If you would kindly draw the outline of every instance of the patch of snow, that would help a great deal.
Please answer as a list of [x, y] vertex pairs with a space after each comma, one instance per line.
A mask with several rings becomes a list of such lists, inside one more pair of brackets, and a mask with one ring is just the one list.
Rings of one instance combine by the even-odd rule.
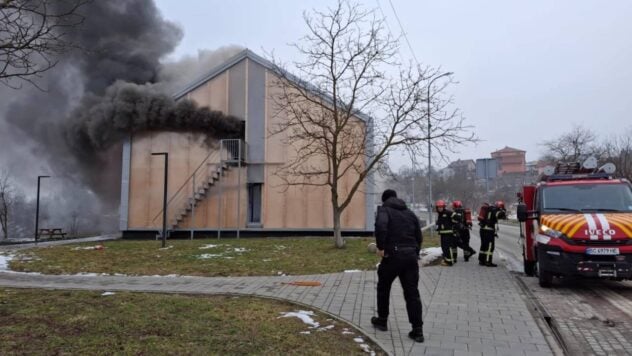
[[100, 295], [104, 296], [114, 295], [117, 293], [111, 292], [105, 292]]
[[169, 245], [169, 246], [162, 248], [159, 249], [161, 250], [165, 250], [173, 248], [173, 245]]
[[376, 355], [374, 354], [376, 353], [372, 350], [371, 349], [369, 345], [364, 343], [359, 345], [361, 347], [364, 352], [368, 353], [372, 356]]
[[234, 251], [237, 252], [245, 252], [250, 251], [245, 248], [234, 248]]
[[421, 264], [422, 266], [426, 266], [430, 264], [441, 257], [442, 255], [442, 251], [440, 247], [432, 247], [430, 248], [426, 248], [421, 250], [420, 254], [421, 258]]
[[311, 311], [308, 311], [300, 310], [297, 312], [289, 312], [281, 313], [281, 316], [277, 318], [294, 317], [296, 317], [300, 319], [306, 324], [310, 325], [314, 328], [318, 328], [320, 325], [319, 323], [313, 320], [311, 316], [313, 316], [315, 312]]
[[79, 276], [99, 276], [103, 274], [101, 274], [95, 273], [81, 272], [74, 275]]
[[271, 259], [264, 259], [261, 261], [265, 262], [269, 262], [273, 260]]
[[301, 331], [300, 334], [311, 334], [311, 332], [309, 331]]
[[224, 255], [222, 254], [203, 254], [198, 256], [199, 259], [208, 259], [217, 257], [221, 257]]
[[209, 244], [199, 247], [199, 249], [208, 249], [215, 248], [219, 246], [222, 246], [220, 245], [212, 244]]
[[329, 326], [322, 327], [317, 330], [319, 331], [324, 331], [332, 329], [336, 326], [333, 325], [327, 325]]
[[359, 343], [363, 343], [364, 341], [362, 337], [357, 337], [353, 339], [355, 342]]
[[13, 258], [13, 256], [11, 255], [4, 255], [0, 254], [0, 271], [8, 271], [9, 269], [8, 270], [9, 260], [10, 262]]
[[345, 335], [352, 335], [355, 333], [348, 331], [344, 330], [346, 331], [342, 331], [342, 334]]
[[511, 256], [505, 255], [502, 250], [498, 249], [498, 252], [500, 260], [505, 262], [505, 265], [510, 271], [521, 272], [523, 271], [523, 267], [522, 263], [515, 258]]
[[234, 259], [234, 257], [230, 256], [227, 256], [223, 258], [227, 259]]
[[84, 247], [79, 246], [71, 249], [74, 250], [101, 250], [105, 248], [103, 245], [96, 245], [92, 246], [88, 246]]
[[355, 269], [353, 270], [345, 270], [344, 273], [348, 273], [363, 272], [360, 270]]
[[281, 250], [286, 249], [286, 247], [282, 245], [275, 245], [275, 247], [277, 250]]

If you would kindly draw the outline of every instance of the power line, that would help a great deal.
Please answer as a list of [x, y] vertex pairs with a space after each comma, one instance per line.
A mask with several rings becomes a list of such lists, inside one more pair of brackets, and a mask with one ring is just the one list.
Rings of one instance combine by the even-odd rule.
[[389, 0], [389, 3], [397, 21], [401, 30], [405, 40], [417, 65], [420, 65], [419, 62], [411, 45], [405, 30], [404, 29], [396, 10], [392, 2], [392, 0]]

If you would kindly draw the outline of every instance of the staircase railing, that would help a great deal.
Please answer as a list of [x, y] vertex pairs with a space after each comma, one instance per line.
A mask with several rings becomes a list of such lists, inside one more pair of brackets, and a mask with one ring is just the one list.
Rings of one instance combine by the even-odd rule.
[[[173, 225], [173, 217], [174, 219], [173, 209], [185, 209], [186, 207], [184, 203], [189, 203], [187, 199], [191, 196], [195, 197], [193, 192], [197, 192], [198, 188], [208, 180], [211, 171], [216, 171], [210, 169], [209, 165], [218, 166], [220, 161], [221, 151], [217, 150], [212, 150], [196, 168], [184, 183], [180, 186], [176, 192], [171, 195], [167, 202], [167, 207], [168, 225]], [[161, 209], [152, 220], [151, 225], [156, 227], [156, 221], [162, 216], [163, 209]], [[195, 186], [192, 185], [195, 181]], [[170, 210], [172, 214], [169, 214]]]
[[[167, 201], [167, 210], [168, 228], [173, 229], [193, 210], [193, 206], [205, 196], [208, 190], [215, 180], [219, 180], [228, 165], [236, 165], [240, 167], [245, 164], [246, 145], [244, 141], [240, 139], [221, 139], [219, 149], [211, 151], [187, 179]], [[161, 209], [151, 221], [151, 226], [158, 227], [163, 210]], [[222, 191], [220, 182], [219, 201], [221, 205], [221, 199]], [[238, 178], [238, 185], [241, 185], [241, 176], [239, 173]], [[221, 214], [222, 207], [220, 205], [217, 212]], [[240, 201], [240, 189], [238, 189], [238, 201]], [[239, 203], [238, 206], [237, 216], [240, 216], [239, 209]], [[220, 225], [217, 230], [221, 229]]]

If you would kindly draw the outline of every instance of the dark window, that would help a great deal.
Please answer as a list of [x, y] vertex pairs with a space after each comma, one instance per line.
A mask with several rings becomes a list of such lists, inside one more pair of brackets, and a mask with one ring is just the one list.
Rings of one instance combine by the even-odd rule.
[[261, 205], [262, 187], [262, 183], [253, 183], [248, 185], [248, 223], [261, 223]]

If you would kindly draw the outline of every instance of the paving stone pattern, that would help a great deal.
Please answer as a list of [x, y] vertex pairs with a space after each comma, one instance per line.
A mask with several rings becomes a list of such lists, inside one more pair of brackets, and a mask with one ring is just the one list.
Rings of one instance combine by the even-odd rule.
[[578, 280], [560, 284], [556, 284], [554, 288], [545, 289], [538, 287], [536, 278], [520, 277], [539, 301], [546, 311], [553, 319], [563, 339], [569, 354], [574, 355], [632, 355], [632, 284], [606, 281], [584, 280]]

